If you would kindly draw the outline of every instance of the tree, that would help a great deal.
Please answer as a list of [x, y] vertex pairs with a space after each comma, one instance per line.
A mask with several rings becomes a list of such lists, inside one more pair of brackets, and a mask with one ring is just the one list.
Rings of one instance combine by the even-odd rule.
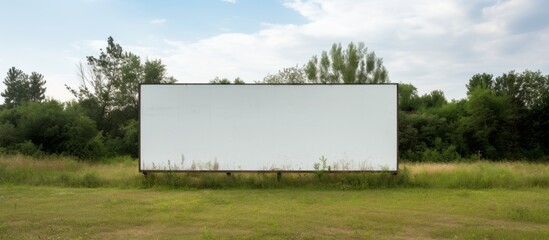
[[304, 67], [305, 74], [309, 82], [314, 83], [385, 83], [389, 82], [388, 72], [384, 66], [382, 58], [377, 58], [374, 52], [369, 52], [362, 41], [355, 45], [352, 41], [344, 51], [341, 44], [333, 44], [330, 52], [323, 51], [319, 59], [316, 55], [312, 57]]
[[276, 74], [270, 74], [266, 76], [263, 80], [263, 83], [274, 84], [303, 84], [307, 81], [304, 70], [303, 69], [296, 66], [297, 67], [284, 68], [281, 70]]
[[3, 82], [6, 87], [5, 91], [0, 95], [4, 98], [4, 102], [6, 106], [11, 107], [18, 105], [28, 100], [26, 94], [28, 85], [27, 82], [28, 76], [21, 70], [11, 67], [8, 71], [6, 76]]
[[398, 93], [399, 109], [402, 111], [410, 112], [418, 109], [418, 99], [417, 88], [411, 84], [401, 83], [398, 86]]
[[104, 148], [100, 133], [97, 131], [95, 123], [72, 104], [65, 105], [54, 100], [50, 100], [43, 102], [26, 102], [15, 108], [0, 110], [0, 147], [8, 150], [36, 156], [36, 153], [61, 154], [70, 155], [85, 159], [96, 159], [103, 156], [102, 148]]
[[170, 76], [167, 75], [167, 70], [165, 65], [159, 59], [155, 59], [153, 60], [148, 61], [150, 60], [145, 61], [145, 64], [143, 65], [144, 79], [142, 83], [174, 83], [177, 81], [174, 77]]
[[517, 109], [512, 103], [512, 99], [506, 95], [497, 95], [492, 90], [479, 88], [471, 92], [466, 106], [467, 116], [461, 119], [460, 129], [461, 135], [467, 146], [467, 155], [480, 153], [482, 157], [489, 159], [493, 159], [512, 158], [516, 156], [518, 136], [515, 124]]
[[28, 87], [29, 93], [28, 91], [30, 101], [39, 102], [44, 100], [45, 98], [45, 89], [46, 91], [45, 85], [46, 81], [43, 79], [43, 75], [36, 72], [32, 72], [30, 77], [29, 78], [29, 89]]
[[476, 74], [470, 79], [468, 84], [466, 84], [467, 90], [467, 95], [468, 95], [478, 88], [485, 89], [493, 89], [494, 86], [493, 75], [485, 73], [481, 73], [483, 74]]
[[[173, 83], [176, 81], [173, 77], [167, 76], [165, 65], [159, 60], [146, 60], [143, 65], [140, 57], [130, 52], [125, 52], [119, 44], [115, 43], [112, 37], [108, 37], [106, 50], [100, 49], [100, 53], [99, 57], [87, 56], [87, 63], [88, 67], [87, 72], [81, 64], [79, 68], [79, 73], [81, 80], [81, 84], [76, 90], [66, 85], [67, 89], [85, 106], [91, 109], [85, 110], [95, 120], [101, 130], [108, 130], [115, 129], [117, 126], [130, 119], [137, 119], [138, 97], [139, 84], [144, 83]], [[119, 122], [106, 121], [112, 116], [113, 112], [122, 112], [125, 117]]]
[[19, 142], [20, 138], [16, 128], [13, 124], [7, 121], [3, 122], [0, 122], [0, 148], [4, 148], [8, 146]]
[[521, 155], [531, 158], [537, 158], [547, 151], [547, 142], [543, 136], [547, 136], [547, 128], [542, 127], [547, 123], [547, 118], [544, 118], [542, 112], [547, 110], [546, 104], [547, 98], [543, 98], [549, 93], [549, 79], [538, 71], [525, 70], [521, 74], [513, 71], [503, 74], [495, 79], [494, 89], [497, 94], [503, 96], [508, 96], [511, 100], [513, 106], [517, 111], [515, 118], [515, 122], [514, 126], [517, 131], [518, 143], [522, 152]]
[[[229, 79], [225, 78], [223, 78], [215, 77], [214, 79], [210, 80], [210, 84], [231, 84], [231, 81]], [[238, 78], [235, 78], [233, 83], [236, 84], [245, 84], [245, 83], [240, 77], [236, 77]]]
[[8, 107], [13, 107], [18, 106], [27, 101], [39, 102], [44, 100], [44, 94], [46, 90], [45, 86], [44, 86], [46, 82], [41, 74], [34, 72], [33, 71], [30, 77], [21, 70], [20, 70], [13, 67], [8, 70], [7, 75], [3, 83], [7, 86], [4, 92], [0, 94], [4, 99], [5, 105]]
[[437, 108], [442, 106], [446, 104], [448, 102], [445, 98], [444, 93], [440, 90], [433, 90], [431, 93], [422, 95], [418, 100], [419, 102], [420, 107], [429, 109], [433, 108]]
[[230, 80], [226, 78], [222, 78], [222, 79], [218, 77], [215, 77], [214, 79], [209, 82], [212, 84], [231, 84], [231, 81]]
[[[547, 104], [549, 89], [549, 77], [545, 76], [539, 71], [526, 70], [522, 72], [510, 71], [494, 78], [491, 74], [477, 74], [472, 77], [467, 86], [468, 90], [467, 115], [461, 121], [461, 129], [464, 149], [472, 149], [469, 154], [480, 151], [484, 157], [495, 159], [505, 157], [510, 158], [517, 157], [533, 159], [538, 159], [546, 155], [549, 150], [546, 139], [548, 135]], [[480, 129], [479, 124], [485, 127]]]
[[234, 84], [245, 84], [245, 82], [239, 77], [238, 77], [234, 79]]
[[[106, 50], [100, 49], [99, 57], [87, 56], [87, 67], [80, 65], [79, 72], [81, 83], [77, 88], [66, 87], [78, 100], [76, 108], [94, 121], [99, 132], [90, 143], [98, 149], [102, 149], [100, 143], [105, 142], [105, 149], [99, 150], [117, 154], [129, 154], [137, 157], [137, 150], [136, 143], [129, 143], [138, 137], [136, 123], [138, 116], [138, 104], [139, 85], [143, 83], [175, 83], [176, 79], [167, 75], [166, 67], [159, 59], [147, 60], [143, 62], [139, 56], [131, 52], [124, 51], [120, 45], [114, 42], [113, 37], [108, 37]], [[77, 148], [69, 147], [76, 150]], [[75, 129], [83, 129], [79, 127]]]

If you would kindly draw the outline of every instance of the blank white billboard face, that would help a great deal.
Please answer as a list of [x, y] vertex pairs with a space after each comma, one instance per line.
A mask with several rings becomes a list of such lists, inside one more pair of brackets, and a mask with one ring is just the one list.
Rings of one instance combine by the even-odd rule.
[[397, 171], [397, 84], [369, 85], [365, 84], [355, 85], [216, 85], [202, 84], [158, 85], [141, 85], [140, 94], [140, 171], [315, 171], [315, 165], [322, 156], [331, 171]]

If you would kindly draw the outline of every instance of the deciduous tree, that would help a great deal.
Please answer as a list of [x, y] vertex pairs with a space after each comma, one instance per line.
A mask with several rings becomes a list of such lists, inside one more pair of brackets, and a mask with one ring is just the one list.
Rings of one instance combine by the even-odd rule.
[[266, 76], [263, 80], [263, 83], [274, 84], [303, 84], [307, 81], [304, 70], [303, 69], [296, 66], [294, 67], [284, 68], [277, 73], [275, 74], [270, 74]]
[[[123, 51], [122, 47], [114, 41], [110, 36], [107, 41], [107, 46], [105, 50], [101, 49], [98, 57], [90, 56], [87, 57], [87, 69], [80, 65], [79, 71], [81, 80], [80, 86], [76, 89], [66, 86], [69, 91], [85, 106], [91, 108], [87, 110], [90, 116], [94, 118], [101, 130], [110, 130], [130, 119], [137, 119], [138, 95], [139, 84], [144, 83], [172, 83], [176, 81], [174, 78], [167, 75], [165, 65], [159, 60], [147, 60], [143, 64], [140, 57], [130, 52]], [[125, 116], [120, 122], [114, 123], [108, 120], [115, 111]]]
[[357, 45], [351, 42], [344, 51], [341, 44], [333, 44], [329, 52], [323, 51], [319, 59], [316, 55], [312, 57], [304, 67], [305, 74], [309, 82], [314, 83], [385, 83], [389, 82], [388, 72], [384, 66], [382, 58], [377, 58], [374, 52], [369, 52], [362, 41]]

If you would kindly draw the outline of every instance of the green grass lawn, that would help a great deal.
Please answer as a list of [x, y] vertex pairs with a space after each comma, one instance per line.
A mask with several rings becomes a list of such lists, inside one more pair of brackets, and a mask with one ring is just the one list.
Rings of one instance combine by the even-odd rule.
[[266, 238], [351, 239], [434, 239], [447, 238], [470, 239], [549, 239], [549, 189], [544, 188], [508, 189], [486, 189], [480, 190], [435, 188], [431, 189], [417, 188], [379, 189], [354, 191], [287, 189], [178, 190], [154, 189], [72, 188], [2, 185], [0, 189], [0, 239], [79, 239], [147, 239], [162, 238], [182, 239], [193, 238], [202, 239], [241, 238], [262, 239]]
[[19, 156], [0, 156], [0, 239], [224, 239], [330, 239], [334, 238], [345, 239], [549, 239], [549, 163], [510, 162], [412, 163], [401, 163], [398, 175], [384, 173], [340, 174], [320, 172], [308, 174], [282, 174], [282, 179], [277, 179], [276, 174], [234, 174], [229, 177], [224, 174], [151, 174], [145, 177], [137, 171], [137, 163], [131, 159], [116, 159], [93, 164], [62, 157], [35, 159]]

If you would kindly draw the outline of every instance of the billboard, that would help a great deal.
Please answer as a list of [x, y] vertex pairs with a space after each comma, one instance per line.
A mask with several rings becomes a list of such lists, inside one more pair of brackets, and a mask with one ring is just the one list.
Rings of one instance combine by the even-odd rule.
[[397, 106], [397, 84], [314, 84], [292, 85], [252, 84], [233, 85], [213, 84], [141, 84], [139, 93], [140, 111], [139, 171], [143, 172], [160, 171], [203, 171], [244, 172], [249, 171], [302, 172], [323, 170], [336, 171], [398, 171]]

